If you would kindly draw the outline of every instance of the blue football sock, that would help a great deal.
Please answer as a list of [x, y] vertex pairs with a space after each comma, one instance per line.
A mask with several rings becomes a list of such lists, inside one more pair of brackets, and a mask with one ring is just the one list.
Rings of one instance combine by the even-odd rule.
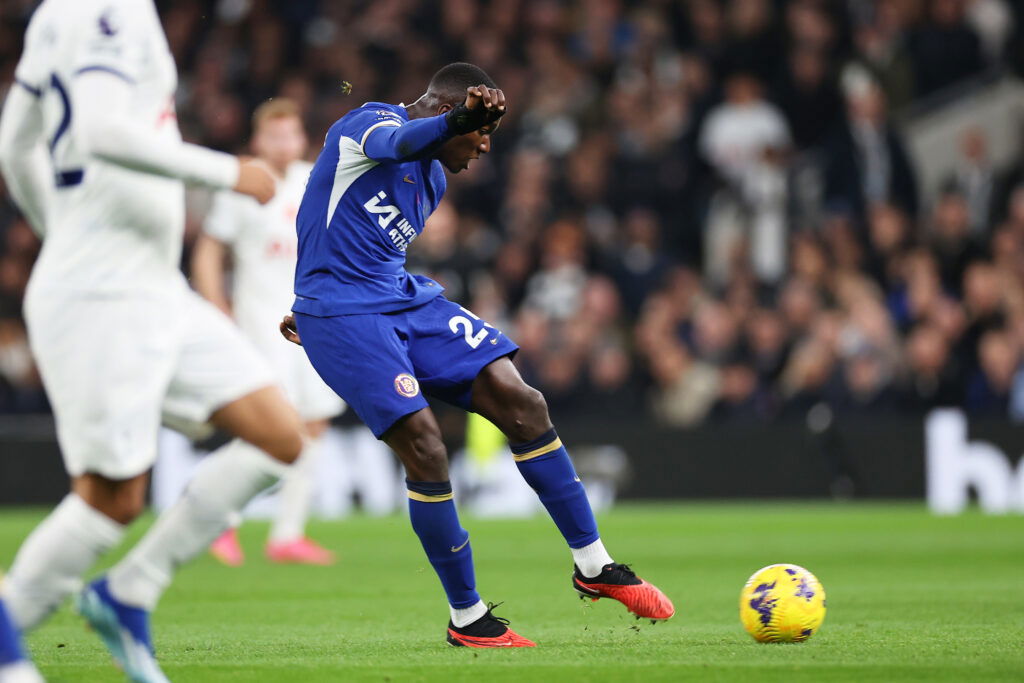
[[419, 537], [428, 558], [440, 579], [448, 598], [449, 604], [456, 609], [465, 609], [481, 601], [475, 587], [475, 577], [468, 532], [461, 527], [455, 506], [450, 482], [407, 482], [410, 518], [414, 530]]
[[14, 624], [2, 601], [0, 601], [0, 667], [27, 659], [26, 658], [20, 643], [20, 637]]
[[596, 522], [588, 500], [568, 454], [554, 429], [537, 438], [527, 443], [511, 446], [518, 469], [526, 481], [536, 492], [558, 528], [571, 548], [581, 548], [599, 540]]

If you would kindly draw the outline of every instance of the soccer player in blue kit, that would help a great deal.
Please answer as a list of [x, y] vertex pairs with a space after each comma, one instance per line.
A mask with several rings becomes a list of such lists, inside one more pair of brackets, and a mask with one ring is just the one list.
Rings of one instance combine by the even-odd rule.
[[446, 637], [450, 645], [476, 647], [527, 647], [535, 644], [514, 632], [484, 604], [476, 590], [469, 535], [459, 523], [449, 480], [447, 454], [425, 394], [485, 416], [507, 436], [520, 473], [536, 492], [570, 547], [574, 561], [573, 586], [583, 597], [617, 599], [639, 618], [666, 619], [675, 614], [673, 604], [658, 588], [636, 576], [626, 565], [615, 563], [603, 546], [588, 500], [567, 452], [553, 428], [542, 393], [525, 384], [510, 359], [519, 348], [500, 331], [442, 295], [442, 287], [426, 277], [410, 275], [405, 268], [406, 252], [447, 188], [444, 169], [456, 174], [489, 149], [505, 107], [505, 96], [481, 68], [456, 62], [435, 73], [425, 94], [409, 106], [368, 102], [331, 126], [306, 188], [297, 219], [299, 250], [293, 311], [280, 325], [285, 338], [302, 345], [318, 373], [398, 455], [405, 467], [411, 523], [447, 594], [451, 614]]

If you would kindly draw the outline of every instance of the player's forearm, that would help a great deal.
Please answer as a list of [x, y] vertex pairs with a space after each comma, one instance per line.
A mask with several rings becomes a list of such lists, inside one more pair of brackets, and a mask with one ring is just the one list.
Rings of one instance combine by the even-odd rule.
[[193, 286], [198, 293], [228, 315], [232, 315], [230, 302], [226, 293], [226, 280], [224, 272], [225, 251], [221, 243], [204, 234], [200, 236], [193, 251], [192, 258], [191, 278]]
[[211, 274], [207, 272], [200, 275], [198, 269], [192, 268], [192, 285], [199, 294], [223, 312], [229, 316], [233, 315], [230, 301], [225, 293], [225, 281], [222, 273]]
[[136, 171], [178, 179], [191, 183], [222, 189], [232, 188], [238, 181], [239, 161], [231, 155], [160, 136], [150, 127], [130, 119], [126, 112], [131, 92], [121, 79], [102, 72], [89, 72], [78, 76], [75, 81], [73, 95], [78, 116], [74, 124], [87, 153], [95, 158]]
[[237, 159], [231, 155], [207, 149], [197, 145], [158, 138], [148, 131], [116, 121], [108, 121], [91, 128], [87, 136], [89, 148], [93, 157], [136, 171], [178, 179], [191, 184], [198, 184], [220, 189], [230, 189], [238, 181], [239, 167]]
[[12, 198], [38, 234], [42, 236], [45, 230], [45, 213], [53, 192], [53, 170], [42, 139], [41, 118], [37, 98], [18, 86], [10, 91], [0, 122], [0, 168]]
[[383, 125], [370, 131], [363, 144], [364, 151], [367, 157], [376, 161], [387, 161], [400, 162], [421, 159], [427, 157], [454, 135], [445, 115], [441, 115], [407, 122], [399, 126]]

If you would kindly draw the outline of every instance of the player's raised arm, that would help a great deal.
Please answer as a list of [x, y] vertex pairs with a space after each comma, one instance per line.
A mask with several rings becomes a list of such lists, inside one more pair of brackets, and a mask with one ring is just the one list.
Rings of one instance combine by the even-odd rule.
[[0, 169], [13, 199], [38, 234], [42, 236], [45, 230], [46, 209], [53, 191], [53, 171], [45, 146], [42, 124], [43, 118], [39, 100], [40, 93], [27, 84], [16, 81], [6, 100], [0, 122]]
[[[500, 90], [480, 85], [467, 88], [465, 101], [455, 106], [442, 103], [438, 108], [439, 114], [406, 122], [385, 116], [366, 131], [362, 143], [365, 156], [379, 162], [404, 162], [428, 157], [449, 139], [458, 135], [464, 135], [493, 124], [505, 113], [505, 97]], [[419, 100], [428, 102], [435, 97], [429, 91]]]
[[137, 171], [174, 178], [215, 188], [230, 189], [252, 196], [265, 204], [275, 194], [273, 176], [257, 161], [242, 161], [231, 155], [158, 135], [153, 128], [131, 118], [128, 114], [132, 90], [130, 78], [107, 70], [93, 69], [78, 73], [72, 88], [72, 107], [77, 113], [75, 120], [77, 138], [84, 147], [83, 152], [104, 161]]

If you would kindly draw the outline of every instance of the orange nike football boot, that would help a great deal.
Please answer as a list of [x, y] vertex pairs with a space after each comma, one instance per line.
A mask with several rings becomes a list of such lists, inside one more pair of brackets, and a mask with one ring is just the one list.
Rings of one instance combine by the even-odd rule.
[[487, 612], [481, 618], [463, 627], [456, 627], [450, 620], [447, 632], [447, 641], [450, 645], [458, 647], [492, 648], [505, 647], [536, 647], [535, 643], [517, 634], [508, 625], [510, 620], [494, 616], [491, 611], [498, 606], [489, 602]]
[[573, 586], [583, 599], [588, 597], [594, 601], [603, 598], [611, 598], [624, 604], [629, 612], [640, 618], [651, 619], [653, 623], [671, 618], [675, 612], [672, 602], [660, 589], [635, 575], [628, 565], [613, 563], [604, 566], [598, 577], [590, 578], [583, 577], [578, 567], [574, 567]]

